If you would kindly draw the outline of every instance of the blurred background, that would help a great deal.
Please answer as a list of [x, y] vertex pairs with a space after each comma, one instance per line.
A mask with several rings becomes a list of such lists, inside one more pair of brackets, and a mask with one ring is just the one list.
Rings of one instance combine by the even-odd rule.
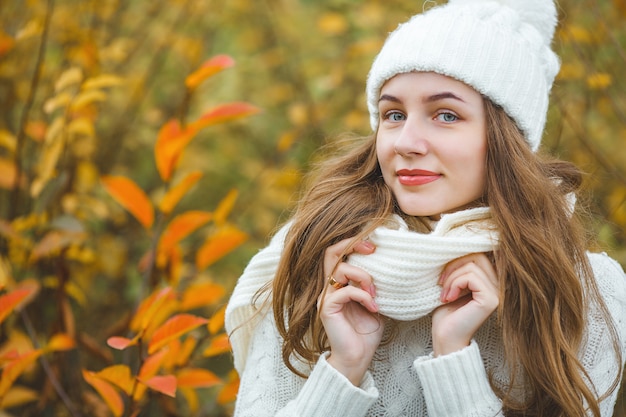
[[[344, 133], [370, 134], [364, 91], [368, 69], [387, 34], [412, 15], [437, 3], [433, 1], [401, 0], [0, 0], [0, 287], [5, 295], [28, 294], [12, 305], [8, 297], [0, 300], [0, 365], [5, 368], [0, 385], [0, 416], [230, 416], [237, 382], [227, 349], [221, 344], [223, 305], [245, 265], [289, 214], [316, 149]], [[554, 88], [543, 149], [578, 164], [588, 173], [580, 206], [586, 209], [592, 249], [605, 251], [626, 267], [626, 0], [559, 0], [560, 24], [553, 43], [563, 63]], [[178, 314], [208, 319], [208, 323], [179, 321], [160, 346], [155, 339], [157, 327]], [[185, 360], [161, 358], [150, 374], [146, 364], [162, 346]], [[169, 385], [154, 376], [176, 376], [180, 395], [167, 395]], [[111, 336], [123, 336], [132, 342], [127, 349], [112, 348]], [[620, 396], [614, 416], [625, 416], [626, 401]], [[202, 289], [212, 295], [190, 301]], [[162, 304], [161, 315], [144, 312]], [[167, 297], [157, 292], [164, 287], [172, 290]]]

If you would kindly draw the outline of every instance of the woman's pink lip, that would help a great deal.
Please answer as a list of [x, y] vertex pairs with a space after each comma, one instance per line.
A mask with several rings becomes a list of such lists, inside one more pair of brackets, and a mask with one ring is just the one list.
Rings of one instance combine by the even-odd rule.
[[410, 169], [403, 169], [396, 172], [399, 182], [403, 185], [411, 186], [412, 185], [421, 185], [429, 183], [439, 179], [441, 175], [431, 171], [416, 169], [408, 170]]

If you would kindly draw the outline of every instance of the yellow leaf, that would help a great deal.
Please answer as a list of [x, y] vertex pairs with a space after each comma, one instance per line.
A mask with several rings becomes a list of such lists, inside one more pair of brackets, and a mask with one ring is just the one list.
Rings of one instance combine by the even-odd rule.
[[31, 189], [30, 192], [32, 197], [38, 197], [45, 186], [52, 178], [55, 172], [56, 166], [65, 144], [60, 140], [56, 140], [44, 149], [44, 151], [37, 168], [38, 175], [31, 185]]
[[55, 92], [59, 92], [64, 89], [70, 86], [79, 84], [82, 81], [83, 77], [82, 69], [79, 67], [71, 67], [63, 72], [55, 83]]
[[216, 356], [222, 354], [226, 353], [230, 351], [230, 345], [228, 337], [225, 333], [221, 334], [213, 337], [209, 346], [203, 351], [203, 356], [208, 357]]
[[107, 97], [106, 93], [100, 90], [95, 90], [91, 89], [82, 92], [78, 94], [72, 102], [71, 107], [73, 111], [77, 111], [92, 103], [105, 101]]
[[134, 387], [134, 379], [131, 374], [130, 368], [125, 365], [117, 364], [119, 365], [113, 365], [103, 369], [96, 374], [97, 376], [110, 382], [117, 386], [124, 391], [127, 395], [131, 395]]
[[194, 350], [197, 345], [197, 339], [191, 335], [188, 335], [185, 339], [181, 346], [177, 356], [175, 359], [175, 365], [182, 366], [186, 365]]
[[82, 117], [75, 119], [70, 122], [67, 128], [69, 133], [75, 135], [83, 135], [91, 137], [95, 136], [95, 129], [92, 120], [86, 117]]
[[211, 236], [209, 236], [202, 246], [198, 250], [196, 256], [196, 265], [199, 270], [204, 269], [232, 251], [248, 239], [248, 235], [231, 225], [225, 225], [219, 229]]
[[47, 99], [44, 103], [43, 108], [45, 113], [50, 114], [58, 109], [67, 107], [71, 101], [72, 98], [70, 94], [66, 92], [61, 92], [54, 97]]
[[0, 157], [0, 188], [11, 190], [15, 185], [17, 178], [17, 169], [13, 161], [5, 158]]
[[172, 187], [162, 199], [159, 204], [159, 208], [163, 213], [168, 214], [171, 212], [178, 203], [199, 180], [203, 174], [199, 171], [195, 171], [190, 173], [182, 180], [176, 186]]
[[595, 90], [602, 90], [608, 88], [612, 83], [612, 78], [610, 74], [604, 73], [595, 73], [588, 76], [586, 81], [589, 88]]
[[224, 327], [225, 319], [225, 313], [226, 307], [225, 305], [219, 309], [209, 320], [207, 327], [211, 335], [214, 335]]
[[119, 394], [109, 382], [99, 377], [95, 373], [83, 369], [82, 371], [83, 377], [87, 383], [93, 387], [100, 395], [104, 400], [112, 412], [115, 417], [121, 417], [124, 411], [124, 405], [122, 399]]
[[178, 386], [178, 391], [182, 394], [186, 401], [190, 411], [195, 414], [199, 408], [199, 401], [197, 391], [191, 388]]
[[222, 226], [226, 221], [226, 219], [232, 210], [238, 196], [238, 192], [236, 189], [232, 189], [220, 202], [214, 212], [214, 221], [217, 226]]
[[0, 401], [0, 409], [4, 409], [11, 408], [23, 405], [30, 402], [36, 401], [39, 397], [39, 393], [35, 391], [25, 387], [19, 386], [13, 386]]
[[317, 23], [318, 28], [323, 34], [330, 35], [340, 35], [344, 33], [349, 29], [349, 25], [344, 15], [336, 12], [327, 12], [320, 17]]
[[218, 394], [217, 399], [217, 403], [221, 405], [227, 404], [235, 401], [239, 389], [240, 381], [238, 376], [235, 372], [234, 374], [227, 384], [226, 384]]
[[16, 145], [16, 137], [9, 131], [5, 129], [0, 129], [0, 147], [2, 147], [6, 149], [12, 153], [15, 151]]
[[118, 86], [123, 85], [123, 78], [110, 74], [103, 74], [87, 79], [81, 86], [83, 90], [96, 89]]
[[0, 378], [0, 398], [2, 398], [8, 391], [14, 382], [26, 369], [28, 367], [36, 361], [43, 352], [42, 350], [38, 349], [26, 353], [22, 355], [18, 355], [15, 359], [11, 361], [3, 368], [1, 377]]
[[58, 333], [53, 336], [48, 343], [44, 350], [47, 352], [58, 351], [64, 351], [73, 349], [75, 346], [75, 341], [68, 335], [64, 333]]
[[131, 180], [122, 176], [104, 176], [100, 180], [108, 192], [115, 200], [125, 208], [147, 229], [151, 227], [154, 221], [154, 210], [152, 204], [144, 191], [140, 188]]

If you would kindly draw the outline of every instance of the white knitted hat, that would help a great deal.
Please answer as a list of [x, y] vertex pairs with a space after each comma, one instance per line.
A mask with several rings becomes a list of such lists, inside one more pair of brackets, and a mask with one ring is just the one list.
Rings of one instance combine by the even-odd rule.
[[549, 92], [560, 66], [558, 58], [550, 46], [557, 22], [557, 13], [553, 0], [450, 0], [447, 4], [433, 8], [423, 13], [414, 16], [391, 33], [375, 60], [368, 76], [366, 91], [371, 127], [376, 132], [378, 125], [378, 100], [383, 84], [397, 74], [415, 71], [436, 72], [462, 81], [500, 106], [515, 120], [534, 152], [539, 147], [546, 120]]

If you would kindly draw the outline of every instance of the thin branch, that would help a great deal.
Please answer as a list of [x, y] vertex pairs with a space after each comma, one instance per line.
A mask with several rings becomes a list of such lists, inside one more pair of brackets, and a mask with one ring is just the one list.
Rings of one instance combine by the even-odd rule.
[[[61, 399], [72, 417], [82, 417], [82, 414], [78, 411], [65, 391], [54, 373], [47, 359], [43, 355], [38, 358], [44, 371], [55, 390], [57, 394]], [[23, 308], [20, 313], [23, 322], [30, 339], [36, 349], [40, 348], [39, 344], [36, 337], [36, 333], [28, 315]]]
[[18, 211], [20, 192], [20, 183], [19, 179], [22, 174], [22, 155], [24, 147], [25, 137], [25, 127], [34, 102], [35, 95], [39, 84], [46, 48], [49, 29], [54, 8], [54, 0], [47, 0], [47, 7], [43, 30], [31, 82], [29, 93], [26, 100], [17, 132], [15, 153], [14, 158], [16, 180], [11, 193], [11, 202], [9, 206], [9, 219], [11, 220], [17, 215]]

